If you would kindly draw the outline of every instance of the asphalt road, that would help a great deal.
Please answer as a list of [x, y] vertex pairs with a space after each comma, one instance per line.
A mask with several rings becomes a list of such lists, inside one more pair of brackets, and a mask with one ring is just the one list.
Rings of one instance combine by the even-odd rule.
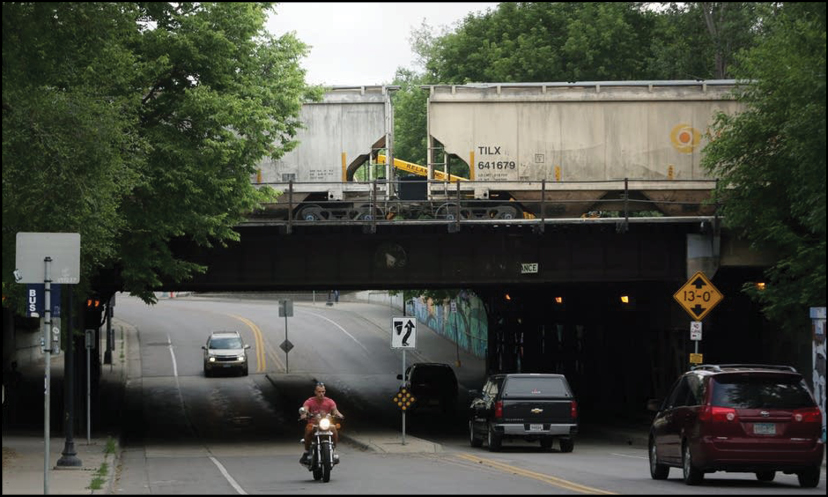
[[[166, 300], [151, 308], [135, 299], [118, 298], [117, 317], [135, 327], [140, 343], [140, 361], [136, 361], [126, 389], [124, 449], [117, 475], [114, 493], [213, 494], [233, 493], [502, 494], [578, 493], [698, 494], [825, 494], [824, 479], [816, 489], [802, 490], [793, 475], [778, 475], [773, 483], [758, 482], [752, 474], [713, 474], [702, 487], [688, 487], [680, 481], [680, 471], [674, 468], [668, 481], [654, 481], [649, 477], [646, 450], [587, 437], [577, 440], [575, 452], [544, 451], [536, 444], [505, 442], [503, 452], [493, 453], [468, 446], [462, 408], [452, 417], [426, 410], [407, 416], [407, 434], [439, 442], [444, 449], [437, 453], [379, 454], [342, 441], [340, 449], [342, 463], [335, 468], [330, 483], [314, 482], [309, 472], [299, 465], [301, 428], [295, 411], [311, 393], [314, 381], [325, 381], [329, 395], [337, 401], [346, 417], [343, 429], [360, 431], [401, 429], [401, 416], [390, 400], [400, 384], [396, 377], [402, 366], [400, 352], [390, 348], [389, 330], [382, 326], [389, 309], [365, 304], [339, 304], [333, 307], [296, 304], [286, 332], [293, 346], [287, 358], [279, 346], [285, 339], [285, 319], [278, 317], [278, 306], [273, 302], [193, 299]], [[201, 348], [211, 330], [237, 329], [249, 345], [249, 376], [203, 377]], [[407, 361], [430, 359], [426, 350], [417, 350]], [[460, 381], [478, 376], [479, 372], [464, 370]]]

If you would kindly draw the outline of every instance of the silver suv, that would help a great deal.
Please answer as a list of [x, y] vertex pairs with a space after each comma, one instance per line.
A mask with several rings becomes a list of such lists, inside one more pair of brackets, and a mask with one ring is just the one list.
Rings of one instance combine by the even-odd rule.
[[213, 331], [207, 341], [206, 346], [202, 346], [204, 353], [204, 373], [206, 377], [210, 377], [212, 373], [218, 370], [238, 370], [242, 376], [248, 376], [248, 371], [247, 350], [250, 346], [243, 343], [239, 332], [235, 331]]

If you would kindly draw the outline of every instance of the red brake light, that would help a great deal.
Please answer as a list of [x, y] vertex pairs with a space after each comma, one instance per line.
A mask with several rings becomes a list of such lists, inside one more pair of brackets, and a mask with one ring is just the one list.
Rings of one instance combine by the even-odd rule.
[[576, 419], [577, 417], [577, 402], [573, 400], [570, 403], [570, 415], [572, 419]]
[[738, 417], [735, 409], [729, 408], [710, 406], [705, 406], [703, 410], [699, 414], [698, 418], [700, 421], [725, 422], [730, 422], [737, 421]]
[[503, 406], [502, 401], [496, 401], [495, 404], [495, 410], [494, 414], [495, 418], [502, 418], [503, 412]]
[[819, 407], [808, 408], [794, 410], [793, 419], [798, 422], [821, 422], [821, 413]]

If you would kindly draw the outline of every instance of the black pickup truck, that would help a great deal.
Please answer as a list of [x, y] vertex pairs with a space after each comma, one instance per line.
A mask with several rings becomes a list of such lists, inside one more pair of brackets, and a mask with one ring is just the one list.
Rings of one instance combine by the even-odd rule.
[[490, 451], [499, 451], [505, 438], [523, 439], [530, 442], [539, 441], [542, 448], [550, 449], [555, 439], [560, 441], [561, 452], [572, 452], [574, 448], [574, 438], [578, 431], [577, 403], [565, 377], [559, 374], [498, 374], [489, 376], [481, 392], [471, 391], [476, 396], [471, 403], [469, 415], [469, 433], [471, 447], [481, 447], [485, 437]]

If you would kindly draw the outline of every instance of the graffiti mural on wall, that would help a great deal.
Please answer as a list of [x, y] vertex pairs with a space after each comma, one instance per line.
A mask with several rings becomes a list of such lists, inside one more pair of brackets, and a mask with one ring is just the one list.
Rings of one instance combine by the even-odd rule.
[[415, 316], [419, 321], [451, 341], [457, 343], [459, 347], [479, 358], [485, 358], [487, 353], [488, 324], [486, 312], [482, 301], [471, 291], [464, 290], [459, 292], [455, 298], [456, 311], [452, 313], [450, 302], [436, 303], [431, 300], [420, 297], [406, 303], [407, 311]]

